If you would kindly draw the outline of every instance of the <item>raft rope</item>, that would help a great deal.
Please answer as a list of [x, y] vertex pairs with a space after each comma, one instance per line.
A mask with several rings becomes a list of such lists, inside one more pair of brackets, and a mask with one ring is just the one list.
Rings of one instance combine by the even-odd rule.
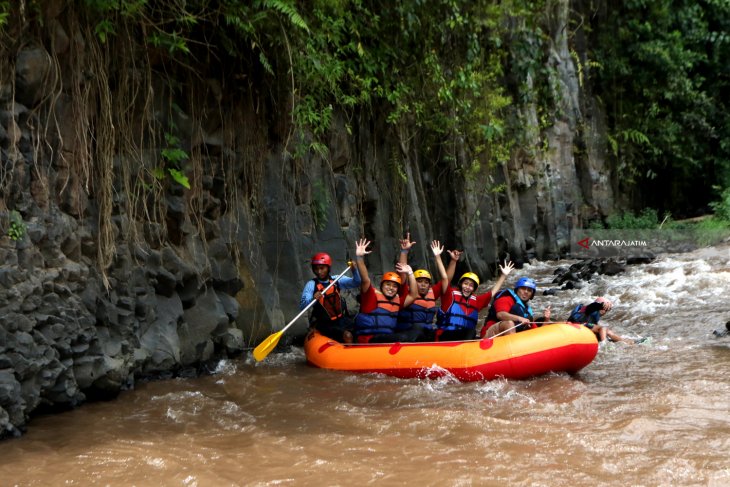
[[523, 325], [540, 324], [548, 324], [551, 322], [529, 322], [525, 323], [518, 323], [518, 324], [491, 337], [488, 339], [492, 339], [502, 335]]

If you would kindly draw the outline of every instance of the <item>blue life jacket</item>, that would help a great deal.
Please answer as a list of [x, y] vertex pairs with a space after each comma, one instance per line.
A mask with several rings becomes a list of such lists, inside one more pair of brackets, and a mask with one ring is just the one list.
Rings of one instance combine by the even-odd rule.
[[478, 321], [478, 313], [479, 311], [475, 305], [476, 297], [472, 294], [468, 299], [464, 300], [463, 295], [460, 291], [452, 290], [453, 296], [451, 305], [445, 312], [439, 308], [437, 322], [438, 328], [449, 331], [464, 329], [475, 329]]
[[398, 317], [397, 331], [402, 331], [411, 329], [415, 325], [419, 325], [428, 328], [436, 329], [433, 320], [436, 313], [436, 300], [432, 289], [429, 289], [425, 297], [418, 296], [411, 305], [400, 310]]
[[573, 323], [579, 323], [583, 324], [590, 325], [589, 328], [598, 323], [601, 317], [600, 311], [595, 311], [589, 314], [586, 314], [587, 306], [580, 304], [574, 308], [569, 317], [567, 321]]
[[369, 335], [393, 333], [396, 330], [398, 314], [400, 307], [400, 300], [398, 294], [390, 300], [385, 297], [380, 291], [374, 289], [377, 300], [377, 307], [373, 310], [367, 313], [359, 312], [355, 319], [355, 323], [356, 333], [360, 335]]
[[533, 311], [529, 303], [524, 303], [512, 289], [506, 289], [499, 292], [495, 297], [494, 301], [490, 307], [486, 319], [487, 322], [492, 321], [501, 321], [497, 318], [497, 314], [494, 303], [501, 297], [507, 293], [509, 293], [515, 302], [509, 311], [509, 313], [529, 319], [532, 323], [534, 320]]

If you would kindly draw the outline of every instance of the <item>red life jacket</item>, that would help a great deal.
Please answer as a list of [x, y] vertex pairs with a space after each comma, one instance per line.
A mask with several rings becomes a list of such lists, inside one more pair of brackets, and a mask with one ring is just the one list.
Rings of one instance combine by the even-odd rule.
[[341, 294], [337, 285], [331, 286], [325, 293], [321, 292], [334, 280], [330, 277], [328, 281], [323, 283], [317, 279], [312, 279], [315, 283], [315, 293], [320, 291], [321, 295], [317, 298], [318, 304], [314, 306], [313, 313], [314, 317], [321, 320], [329, 320], [334, 321], [343, 317], [345, 311]]
[[478, 319], [479, 310], [476, 306], [476, 297], [472, 294], [467, 298], [458, 290], [452, 289], [452, 302], [449, 308], [445, 312], [439, 308], [438, 313], [438, 327], [444, 330], [475, 329]]

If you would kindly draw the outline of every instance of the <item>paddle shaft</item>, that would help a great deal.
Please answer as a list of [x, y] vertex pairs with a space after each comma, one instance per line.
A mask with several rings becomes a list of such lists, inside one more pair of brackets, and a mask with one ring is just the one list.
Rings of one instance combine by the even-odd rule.
[[[279, 333], [283, 333], [296, 322], [296, 320], [300, 318], [317, 300], [315, 297], [310, 303], [295, 316], [285, 327], [281, 329]], [[344, 270], [328, 285], [320, 292], [323, 294], [333, 286], [340, 278], [344, 276], [347, 271], [352, 267], [349, 266]]]

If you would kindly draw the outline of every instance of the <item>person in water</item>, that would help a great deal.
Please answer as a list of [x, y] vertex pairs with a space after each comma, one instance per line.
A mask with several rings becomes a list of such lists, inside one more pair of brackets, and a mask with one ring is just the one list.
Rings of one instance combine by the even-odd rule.
[[[432, 285], [433, 281], [431, 273], [425, 269], [418, 269], [414, 271], [418, 293], [418, 297], [409, 305], [401, 309], [398, 316], [397, 330], [401, 333], [406, 333], [408, 337], [407, 341], [429, 342], [435, 340], [436, 327], [434, 320], [437, 308], [437, 301], [448, 287], [449, 277], [453, 277], [456, 267], [456, 260], [452, 259], [449, 265], [449, 270], [445, 269], [441, 258], [444, 248], [439, 241], [435, 240], [430, 244], [441, 280]], [[405, 239], [400, 240], [401, 246], [399, 262], [407, 265], [408, 253], [416, 242], [410, 240], [409, 232]], [[405, 294], [409, 292], [408, 284], [404, 284], [401, 291]]]
[[598, 297], [590, 305], [578, 304], [572, 311], [567, 321], [571, 323], [581, 323], [595, 333], [599, 341], [603, 341], [607, 338], [612, 341], [617, 342], [623, 342], [629, 344], [634, 344], [633, 340], [622, 337], [604, 326], [598, 324], [601, 318], [612, 309], [612, 302], [604, 297]]
[[[436, 337], [437, 341], [457, 341], [474, 339], [476, 335], [476, 329], [479, 311], [490, 304], [493, 294], [498, 292], [506, 278], [514, 268], [513, 262], [507, 262], [504, 266], [500, 266], [501, 274], [490, 291], [482, 294], [475, 294], [480, 282], [479, 278], [475, 273], [467, 272], [460, 277], [457, 288], [450, 286], [445, 290], [441, 300], [441, 306], [438, 312]], [[462, 252], [454, 254], [459, 258]]]
[[306, 308], [312, 301], [316, 300], [309, 317], [310, 328], [316, 329], [325, 336], [340, 342], [345, 339], [345, 332], [353, 327], [352, 321], [347, 312], [345, 300], [341, 294], [341, 290], [358, 288], [361, 283], [360, 275], [353, 262], [353, 277], [343, 276], [331, 287], [324, 293], [324, 289], [335, 280], [336, 276], [331, 275], [332, 260], [329, 254], [321, 252], [314, 255], [311, 260], [311, 266], [314, 277], [305, 284], [300, 300], [300, 309]]
[[[533, 299], [537, 288], [536, 283], [532, 278], [522, 277], [516, 283], [514, 289], [506, 289], [496, 295], [495, 300], [490, 308], [480, 333], [482, 337], [490, 338], [496, 335], [511, 334], [533, 328], [538, 326], [534, 317], [529, 301]], [[551, 308], [549, 305], [544, 312], [544, 316], [536, 320], [543, 322], [550, 321]]]
[[416, 280], [410, 265], [400, 263], [396, 264], [396, 270], [407, 276], [410, 292], [406, 294], [398, 295], [403, 281], [397, 272], [386, 272], [382, 277], [379, 290], [375, 289], [371, 282], [364, 259], [365, 255], [371, 253], [367, 249], [371, 242], [363, 238], [356, 243], [356, 263], [361, 279], [360, 311], [355, 318], [355, 331], [353, 339], [359, 343], [387, 343], [403, 341], [408, 338], [407, 334], [397, 332], [397, 322], [398, 314], [404, 306], [408, 306], [418, 297]]

